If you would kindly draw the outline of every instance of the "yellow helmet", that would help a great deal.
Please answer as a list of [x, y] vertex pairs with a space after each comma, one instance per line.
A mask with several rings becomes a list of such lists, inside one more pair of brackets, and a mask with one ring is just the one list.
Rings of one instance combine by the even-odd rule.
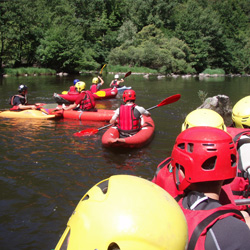
[[78, 91], [79, 92], [80, 92], [85, 89], [86, 84], [85, 83], [85, 82], [80, 81], [76, 83], [75, 86]]
[[115, 175], [98, 183], [87, 192], [80, 201], [68, 222], [67, 227], [57, 245], [55, 250], [63, 249], [72, 250], [88, 249], [105, 250], [133, 250], [137, 249], [150, 250], [184, 250], [187, 245], [188, 236], [187, 225], [185, 217], [177, 202], [164, 190], [157, 185], [145, 179], [128, 175]]
[[234, 106], [232, 112], [232, 119], [234, 123], [234, 126], [238, 128], [250, 128], [250, 96], [246, 96], [237, 102]]
[[94, 77], [92, 80], [93, 85], [94, 84], [97, 84], [99, 81], [98, 77]]
[[188, 128], [199, 126], [206, 126], [218, 128], [223, 130], [226, 131], [226, 126], [222, 117], [216, 112], [212, 110], [208, 109], [196, 109], [188, 114], [183, 124], [182, 125], [182, 131], [186, 130]]

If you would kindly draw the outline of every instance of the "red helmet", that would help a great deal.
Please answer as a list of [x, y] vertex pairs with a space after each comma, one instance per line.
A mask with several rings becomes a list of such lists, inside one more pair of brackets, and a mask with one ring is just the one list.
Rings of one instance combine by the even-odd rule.
[[[174, 179], [177, 186], [178, 190], [183, 191], [193, 183], [201, 182], [225, 180], [223, 184], [228, 184], [235, 178], [237, 169], [237, 152], [231, 136], [223, 130], [216, 128], [202, 126], [204, 127], [192, 127], [182, 132], [177, 138], [171, 156], [171, 164], [173, 168]], [[183, 171], [185, 175], [183, 178], [179, 170]]]
[[135, 91], [130, 89], [131, 90], [125, 90], [123, 94], [123, 99], [124, 103], [125, 103], [130, 100], [135, 101], [136, 99], [136, 95]]

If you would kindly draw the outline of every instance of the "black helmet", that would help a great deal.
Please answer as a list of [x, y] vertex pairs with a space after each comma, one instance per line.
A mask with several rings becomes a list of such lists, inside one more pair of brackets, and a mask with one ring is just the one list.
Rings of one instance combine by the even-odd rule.
[[18, 88], [18, 92], [21, 93], [24, 91], [28, 89], [29, 88], [25, 85], [21, 84]]

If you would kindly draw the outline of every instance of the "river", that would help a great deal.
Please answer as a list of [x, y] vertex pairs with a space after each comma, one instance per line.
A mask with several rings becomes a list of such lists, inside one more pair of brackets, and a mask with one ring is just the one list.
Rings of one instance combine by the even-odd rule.
[[[176, 94], [181, 94], [181, 98], [178, 102], [152, 110], [151, 114], [156, 126], [154, 137], [151, 143], [144, 148], [133, 150], [111, 150], [102, 147], [101, 141], [102, 131], [90, 137], [72, 137], [73, 133], [86, 128], [97, 128], [106, 124], [98, 122], [89, 123], [69, 120], [59, 120], [55, 121], [0, 119], [0, 166], [1, 170], [0, 181], [0, 245], [2, 250], [16, 250], [53, 249], [57, 243], [66, 226], [67, 221], [82, 196], [96, 183], [112, 175], [121, 174], [136, 175], [151, 180], [158, 164], [164, 159], [170, 155], [176, 137], [187, 114], [202, 104], [198, 94], [199, 89], [206, 92], [209, 98], [220, 93], [229, 96], [233, 106], [239, 100], [250, 93], [250, 77], [230, 77], [210, 78], [203, 80], [196, 78], [165, 78], [158, 80], [154, 75], [147, 79], [140, 75], [132, 75], [126, 78], [125, 85], [133, 87], [137, 95], [137, 104], [147, 108], [154, 106], [167, 97]], [[53, 92], [59, 93], [69, 88], [75, 78], [85, 81], [88, 88], [93, 76], [88, 75], [84, 76], [45, 76], [9, 77], [0, 79], [0, 109], [9, 108], [8, 101], [10, 96], [17, 92], [17, 87], [21, 84], [28, 85], [28, 95], [30, 103], [42, 102], [47, 103], [54, 103]], [[97, 102], [98, 108], [115, 109], [121, 104], [121, 95], [115, 99]], [[113, 77], [112, 75], [104, 75], [104, 88], [107, 88]]]

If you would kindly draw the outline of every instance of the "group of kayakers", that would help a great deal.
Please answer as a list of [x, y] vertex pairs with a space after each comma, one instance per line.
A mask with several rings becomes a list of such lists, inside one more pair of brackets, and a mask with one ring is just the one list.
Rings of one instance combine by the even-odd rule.
[[[182, 126], [182, 131], [177, 137], [171, 155], [159, 164], [151, 184], [150, 193], [145, 185], [147, 181], [142, 179], [135, 186], [133, 179], [127, 176], [114, 176], [98, 184], [89, 191], [79, 203], [68, 223], [67, 232], [71, 232], [67, 242], [67, 249], [91, 248], [96, 249], [145, 249], [149, 250], [172, 249], [231, 249], [250, 249], [250, 229], [249, 205], [239, 206], [237, 204], [250, 196], [249, 174], [250, 164], [250, 107], [250, 95], [239, 101], [233, 108], [232, 127], [226, 127], [222, 118], [217, 112], [206, 109], [198, 109], [191, 112], [186, 118]], [[168, 208], [173, 205], [172, 200], [168, 198], [169, 193], [176, 200], [185, 218], [185, 223], [177, 208], [175, 213]], [[160, 204], [158, 190], [159, 186], [166, 191], [165, 198], [161, 197], [160, 200], [166, 204]], [[91, 235], [98, 240], [81, 241], [82, 232], [86, 235]], [[58, 244], [56, 249], [60, 249], [60, 243], [65, 242], [65, 233]], [[141, 187], [149, 192], [149, 196], [141, 194]], [[98, 234], [91, 231], [91, 227], [100, 229]], [[139, 202], [143, 209], [138, 209], [133, 205]], [[95, 207], [94, 214], [89, 213], [91, 206]], [[108, 218], [108, 225], [102, 222]], [[165, 214], [173, 217], [165, 219]], [[94, 206], [93, 202], [100, 204], [100, 206]], [[141, 221], [134, 219], [142, 217]], [[155, 198], [151, 198], [151, 191]], [[116, 177], [119, 181], [115, 182]], [[118, 193], [119, 197], [114, 196]], [[125, 108], [122, 112], [126, 112]]]
[[[168, 157], [158, 165], [152, 182], [137, 177], [121, 176], [114, 176], [95, 185], [81, 200], [72, 216], [64, 233], [56, 248], [60, 249], [63, 243], [67, 245], [66, 249], [105, 249], [110, 250], [127, 249], [145, 249], [149, 250], [172, 249], [250, 249], [250, 210], [247, 203], [240, 206], [236, 203], [250, 197], [250, 95], [237, 102], [232, 111], [232, 127], [226, 127], [223, 119], [217, 112], [206, 109], [197, 109], [188, 114], [182, 126], [182, 131], [177, 137], [170, 157]], [[124, 137], [130, 136], [140, 131], [143, 115], [150, 116], [150, 112], [135, 104], [136, 92], [130, 89], [124, 91], [122, 98], [124, 103], [116, 111], [110, 121], [111, 124], [116, 124], [121, 136], [116, 141], [122, 141]], [[95, 102], [91, 90], [85, 90], [85, 83], [76, 79], [73, 86], [80, 94], [75, 103], [64, 108], [65, 110], [78, 108], [88, 111], [95, 109]], [[12, 109], [36, 109], [36, 105], [27, 105], [27, 85], [20, 85], [18, 89], [19, 93], [11, 98]], [[93, 78], [91, 89], [97, 91], [104, 83], [101, 77]], [[81, 240], [83, 234], [85, 241]], [[176, 205], [175, 209], [170, 209]], [[107, 220], [107, 224], [102, 223]], [[93, 203], [97, 202], [94, 207]]]

